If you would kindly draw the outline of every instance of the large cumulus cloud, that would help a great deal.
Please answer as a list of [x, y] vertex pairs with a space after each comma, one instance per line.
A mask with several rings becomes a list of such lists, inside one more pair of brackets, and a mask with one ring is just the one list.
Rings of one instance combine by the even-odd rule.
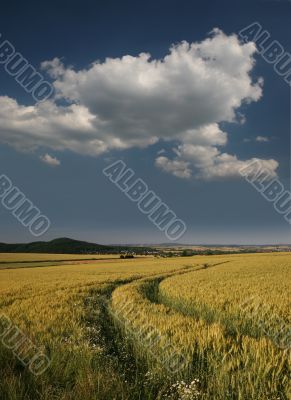
[[[56, 58], [42, 63], [42, 68], [50, 74], [55, 88], [55, 96], [52, 100], [32, 106], [22, 106], [9, 97], [0, 97], [0, 140], [19, 149], [36, 149], [41, 146], [56, 150], [68, 149], [78, 153], [96, 156], [113, 149], [125, 149], [133, 147], [146, 147], [160, 140], [172, 140], [178, 144], [174, 150], [175, 154], [174, 158], [164, 155], [157, 158], [156, 165], [164, 170], [182, 178], [194, 177], [211, 179], [237, 175], [239, 166], [246, 161], [240, 161], [236, 156], [223, 153], [221, 149], [227, 142], [227, 133], [220, 128], [221, 122], [239, 122], [240, 117], [238, 111], [241, 105], [246, 102], [258, 101], [262, 94], [262, 81], [253, 82], [250, 74], [254, 65], [255, 44], [251, 43], [241, 44], [236, 35], [228, 36], [216, 28], [205, 41], [192, 43], [183, 42], [171, 47], [169, 53], [163, 59], [155, 60], [146, 52], [134, 57], [127, 55], [121, 58], [109, 58], [102, 62], [95, 62], [85, 69], [77, 71], [70, 67], [66, 67]], [[264, 160], [273, 171], [277, 168], [277, 163], [273, 160]]]

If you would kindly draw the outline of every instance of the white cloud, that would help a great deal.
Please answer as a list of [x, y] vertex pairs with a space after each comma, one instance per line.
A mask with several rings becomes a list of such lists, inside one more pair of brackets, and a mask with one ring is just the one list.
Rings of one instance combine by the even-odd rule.
[[[178, 156], [172, 160], [164, 156], [157, 158], [157, 165], [167, 172], [171, 172], [176, 176], [183, 178], [188, 178], [193, 175], [197, 179], [210, 180], [214, 180], [241, 177], [240, 171], [243, 167], [249, 165], [252, 161], [260, 159], [255, 158], [242, 161], [235, 156], [225, 153], [221, 153], [214, 147], [208, 146], [193, 146], [191, 147], [182, 145], [177, 148], [179, 149], [174, 149]], [[266, 160], [260, 160], [261, 165], [268, 170], [271, 177], [275, 177], [278, 166], [278, 162], [272, 159]], [[184, 167], [185, 171], [183, 174], [178, 167], [180, 165]], [[193, 170], [197, 172], [193, 174]]]
[[166, 153], [166, 150], [162, 148], [163, 149], [161, 149], [156, 153], [159, 155]]
[[[211, 166], [217, 164], [226, 166], [226, 161], [218, 161], [225, 156], [219, 148], [227, 143], [227, 134], [219, 127], [222, 122], [241, 122], [244, 118], [239, 109], [242, 104], [260, 100], [262, 93], [262, 80], [253, 81], [250, 74], [254, 66], [255, 45], [251, 43], [241, 44], [236, 35], [228, 36], [216, 28], [210, 36], [201, 42], [189, 43], [183, 42], [171, 47], [169, 53], [162, 59], [152, 59], [149, 54], [142, 53], [138, 56], [126, 56], [114, 59], [108, 58], [103, 62], [94, 62], [87, 68], [78, 71], [63, 65], [59, 59], [43, 62], [42, 67], [51, 75], [56, 92], [56, 97], [49, 101], [31, 106], [22, 106], [9, 97], [0, 97], [0, 141], [21, 150], [34, 151], [40, 147], [61, 151], [66, 149], [78, 153], [96, 156], [113, 149], [121, 150], [136, 147], [147, 147], [161, 139], [165, 141], [174, 141], [178, 143], [176, 150], [177, 157], [173, 160], [163, 157], [158, 157], [156, 165], [180, 177], [189, 177], [193, 171], [194, 176], [208, 176]], [[232, 165], [239, 161], [236, 156], [232, 156]]]
[[51, 166], [56, 167], [54, 166], [59, 166], [61, 164], [59, 160], [57, 158], [52, 156], [48, 154], [44, 154], [46, 155], [40, 156], [40, 159], [45, 163]]
[[167, 157], [161, 156], [157, 158], [155, 162], [157, 166], [166, 172], [172, 173], [175, 176], [181, 178], [190, 178], [191, 176], [191, 171], [188, 166], [190, 164], [186, 162], [181, 160], [169, 160]]
[[205, 146], [188, 144], [178, 145], [178, 148], [174, 150], [178, 157], [188, 161], [198, 169], [202, 169], [208, 166], [212, 165], [214, 158], [218, 156], [219, 151], [216, 147], [212, 146]]
[[257, 142], [269, 142], [269, 138], [267, 137], [261, 136], [257, 136], [256, 139]]
[[[212, 164], [208, 166], [199, 172], [198, 177], [202, 179], [209, 180], [218, 179], [233, 178], [241, 176], [240, 171], [243, 168], [247, 166], [252, 162], [259, 159], [255, 158], [243, 161], [239, 160], [234, 156], [224, 153], [217, 155], [213, 160]], [[276, 177], [276, 172], [275, 172], [278, 167], [278, 162], [272, 159], [267, 160], [260, 160], [260, 164], [269, 171], [270, 177]]]

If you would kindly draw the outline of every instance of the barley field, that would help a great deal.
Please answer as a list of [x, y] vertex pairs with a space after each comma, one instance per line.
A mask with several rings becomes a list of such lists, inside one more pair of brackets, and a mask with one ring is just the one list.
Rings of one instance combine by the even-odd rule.
[[[95, 400], [140, 400], [171, 399], [180, 400], [202, 399], [211, 400], [290, 400], [290, 349], [291, 255], [287, 253], [255, 254], [161, 258], [143, 257], [132, 259], [119, 259], [110, 255], [97, 260], [75, 255], [0, 254], [0, 400], [72, 399]], [[29, 359], [30, 351], [28, 343], [32, 343], [48, 361], [45, 369], [38, 374], [33, 370]], [[4, 324], [8, 319], [11, 324], [10, 329]], [[20, 355], [26, 353], [26, 364]], [[20, 344], [19, 336], [27, 340]]]

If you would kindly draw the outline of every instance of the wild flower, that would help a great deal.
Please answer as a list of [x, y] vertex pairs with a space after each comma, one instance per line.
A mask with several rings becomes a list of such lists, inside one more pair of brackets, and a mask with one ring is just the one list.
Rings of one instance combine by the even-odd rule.
[[179, 381], [173, 384], [169, 389], [164, 396], [164, 399], [171, 400], [197, 400], [202, 399], [202, 393], [200, 389], [199, 390], [200, 383], [199, 379], [194, 378], [190, 383], [186, 383], [185, 381]]

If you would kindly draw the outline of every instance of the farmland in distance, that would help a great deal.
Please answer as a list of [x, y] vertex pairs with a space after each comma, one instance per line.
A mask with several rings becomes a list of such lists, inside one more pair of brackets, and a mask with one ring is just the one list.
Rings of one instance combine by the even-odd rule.
[[[290, 325], [291, 253], [265, 253], [161, 258], [147, 257], [120, 259], [115, 255], [98, 256], [99, 260], [92, 260], [92, 256], [40, 254], [0, 254], [0, 398], [5, 400], [70, 399], [95, 400], [118, 399], [153, 399], [261, 400], [290, 399]], [[17, 355], [16, 339], [4, 326], [4, 318], [8, 318], [49, 360], [49, 366], [39, 375], [33, 374]]]

